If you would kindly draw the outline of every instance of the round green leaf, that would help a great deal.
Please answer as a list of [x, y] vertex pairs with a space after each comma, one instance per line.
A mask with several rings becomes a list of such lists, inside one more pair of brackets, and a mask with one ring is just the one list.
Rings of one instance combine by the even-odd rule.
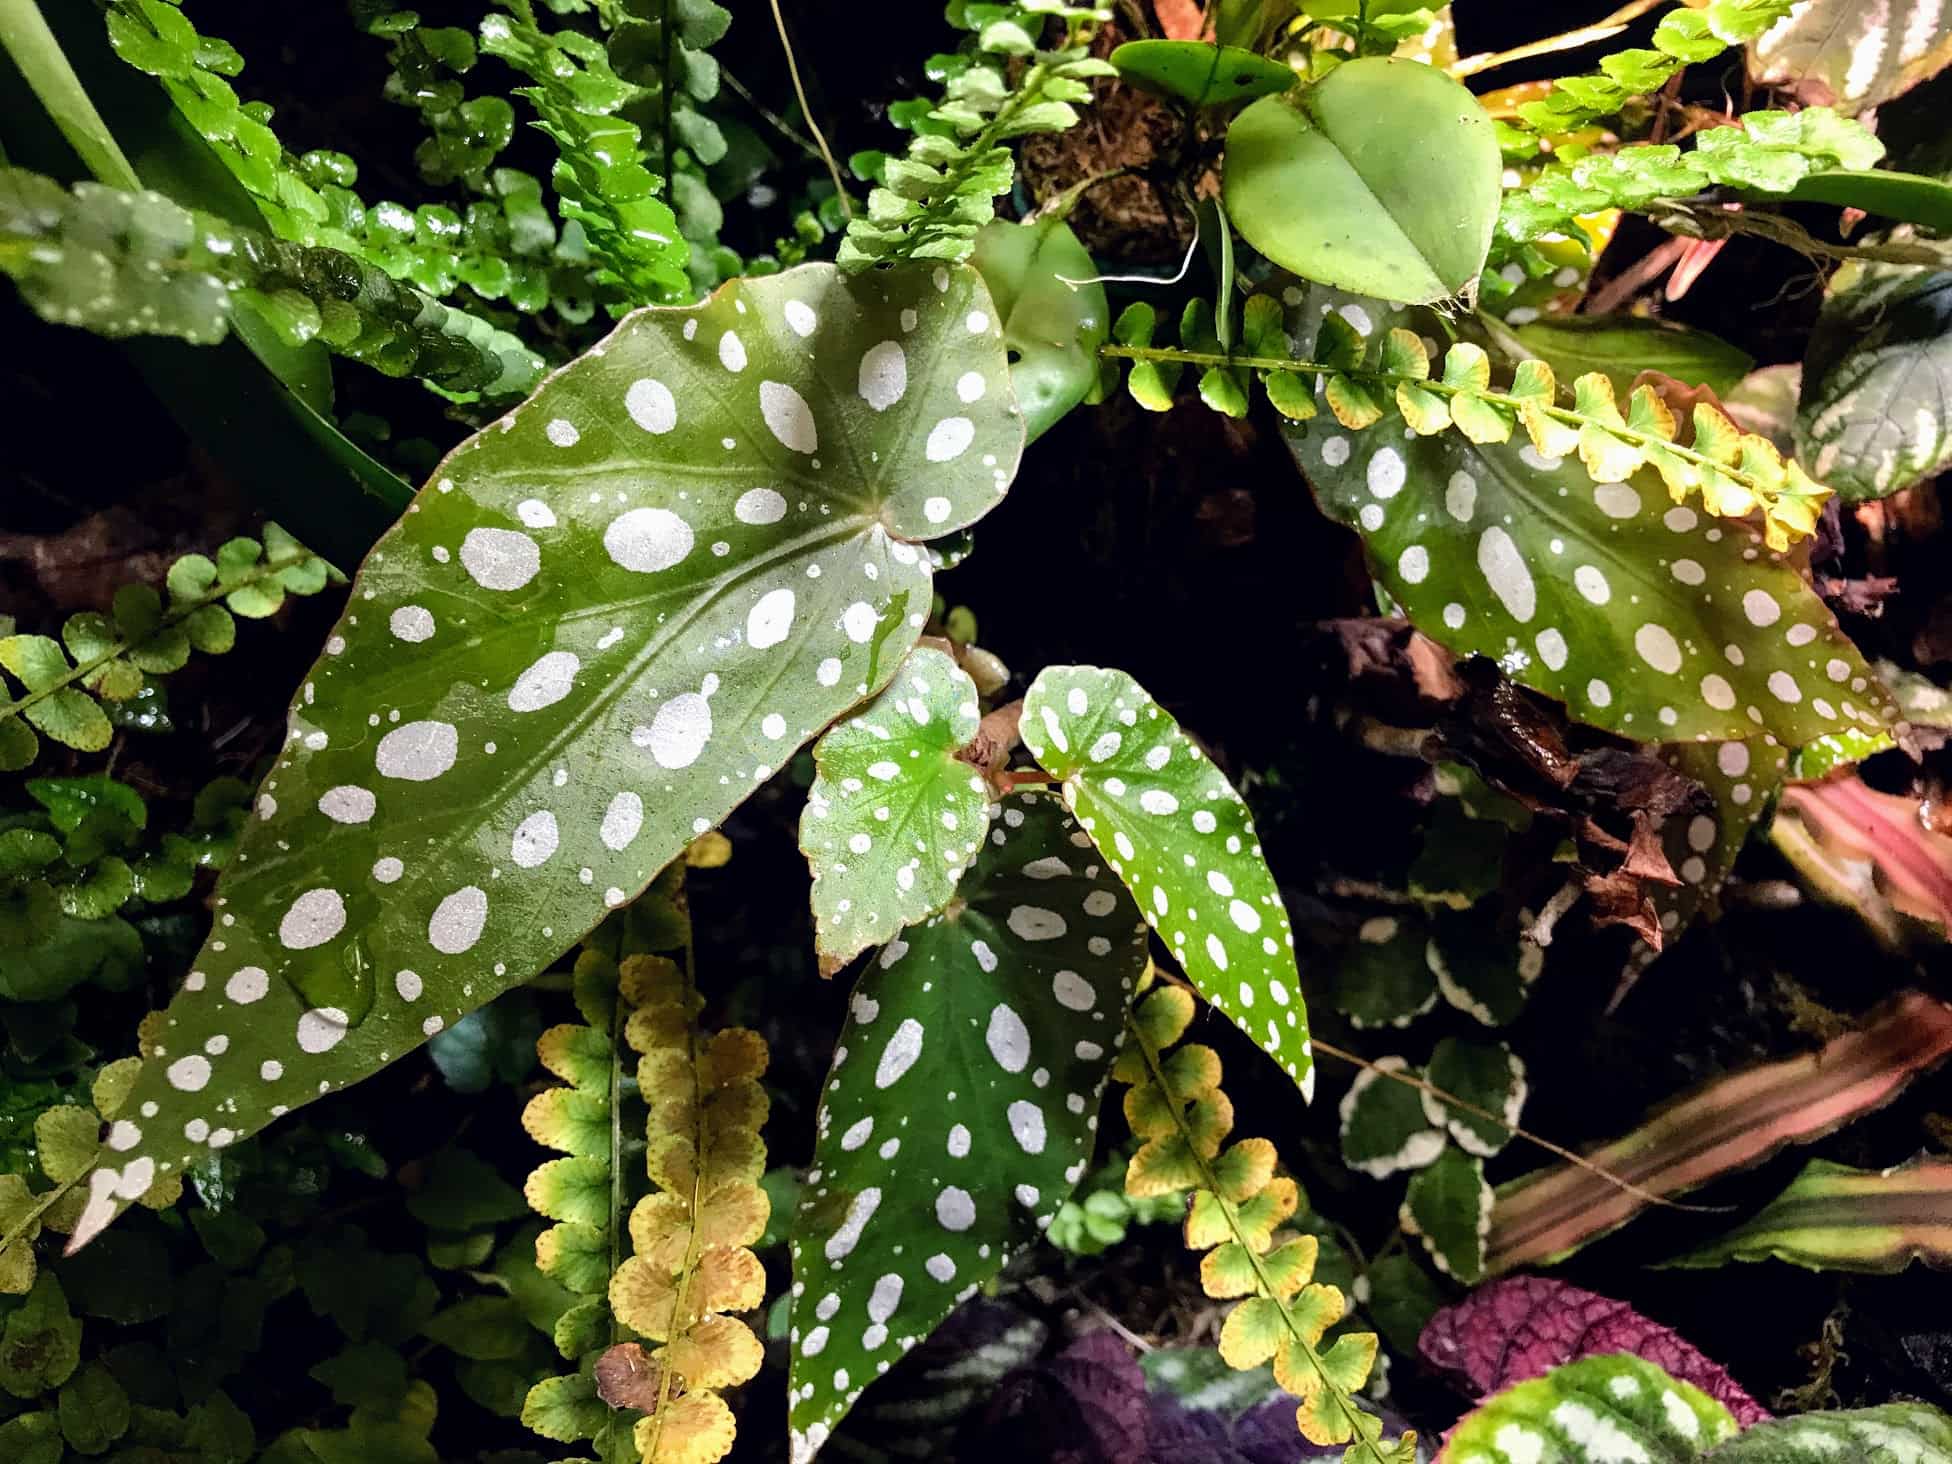
[[[1622, 483], [1595, 484], [1577, 458], [1545, 458], [1527, 441], [1476, 444], [1454, 431], [1421, 438], [1385, 424], [1352, 433], [1325, 412], [1308, 424], [1283, 423], [1291, 450], [1325, 511], [1362, 535], [1377, 579], [1417, 627], [1453, 652], [1492, 657], [1511, 678], [1564, 702], [1578, 719], [1648, 742], [1747, 738], [1767, 733], [1792, 746], [1854, 724], [1877, 729], [1894, 710], [1885, 691], [1789, 554], [1770, 551], [1750, 523], [1716, 518], [1691, 505], [1676, 505], [1651, 467]], [[1292, 334], [1312, 339], [1322, 316], [1336, 310], [1364, 336], [1399, 326], [1439, 331], [1431, 317], [1319, 290], [1294, 293]]]
[[1402, 1229], [1421, 1238], [1439, 1270], [1468, 1286], [1475, 1284], [1483, 1275], [1486, 1242], [1493, 1205], [1493, 1192], [1483, 1176], [1483, 1160], [1454, 1146], [1446, 1146], [1434, 1161], [1412, 1176], [1398, 1214]]
[[1378, 1180], [1402, 1170], [1416, 1170], [1434, 1161], [1446, 1147], [1442, 1118], [1428, 1118], [1418, 1089], [1389, 1075], [1419, 1076], [1401, 1056], [1383, 1056], [1358, 1073], [1340, 1106], [1340, 1140], [1345, 1164]]
[[1487, 1158], [1496, 1154], [1509, 1142], [1528, 1093], [1523, 1060], [1505, 1044], [1448, 1037], [1438, 1043], [1424, 1074], [1433, 1087], [1451, 1096], [1503, 1117], [1503, 1124], [1447, 1102], [1426, 1090], [1419, 1094], [1422, 1109], [1429, 1123], [1448, 1129], [1453, 1140], [1468, 1153]]
[[1502, 166], [1491, 119], [1467, 89], [1441, 71], [1418, 62], [1376, 56], [1341, 64], [1320, 83], [1290, 95], [1263, 98], [1245, 109], [1228, 128], [1224, 194], [1230, 217], [1246, 241], [1272, 261], [1307, 278], [1386, 299], [1428, 304], [1469, 290], [1485, 264], [1500, 203]]
[[961, 530], [995, 505], [1013, 477], [1023, 438], [995, 308], [973, 269], [941, 266], [842, 275], [822, 264], [728, 284], [694, 307], [640, 310], [518, 408], [452, 452], [361, 568], [344, 613], [293, 704], [289, 737], [215, 896], [221, 916], [176, 1001], [90, 1189], [78, 1244], [168, 1171], [400, 1056], [555, 959], [775, 772], [831, 720], [887, 683], [918, 636], [931, 604], [932, 570], [920, 541]]
[[1298, 75], [1288, 66], [1239, 47], [1184, 40], [1143, 40], [1124, 43], [1111, 52], [1110, 62], [1124, 80], [1147, 91], [1201, 106], [1234, 104], [1285, 91], [1294, 86]]
[[873, 704], [826, 733], [813, 749], [817, 772], [800, 823], [800, 841], [811, 865], [816, 944], [824, 970], [836, 970], [858, 953], [946, 906], [990, 826], [989, 786], [975, 768], [955, 755], [974, 738], [980, 721], [975, 685], [947, 654], [919, 647]]
[[970, 262], [981, 274], [1003, 320], [1005, 344], [1011, 355], [1011, 380], [1024, 414], [1027, 441], [1034, 441], [1089, 395], [1099, 379], [1098, 348], [1106, 342], [1110, 316], [1102, 283], [1075, 286], [1065, 281], [1095, 279], [1098, 267], [1065, 220], [1051, 213], [1026, 224], [994, 219], [979, 232]]
[[1340, 954], [1332, 979], [1333, 1003], [1358, 1028], [1406, 1025], [1435, 1006], [1439, 994], [1434, 974], [1425, 956], [1426, 934], [1420, 917], [1377, 914], [1362, 923], [1355, 943]]
[[1203, 996], [1234, 1021], [1284, 1068], [1307, 1098], [1313, 1094], [1314, 1073], [1290, 923], [1246, 804], [1205, 754], [1127, 673], [1094, 667], [1046, 667], [1025, 696], [1021, 727], [1024, 744], [1043, 767], [1061, 778], [1064, 799]]
[[1122, 1037], [1127, 995], [1146, 965], [1146, 935], [1136, 909], [1061, 804], [1047, 793], [1026, 792], [1004, 799], [986, 845], [950, 909], [904, 932], [868, 965], [853, 994], [817, 1120], [818, 1138], [791, 1241], [794, 1278], [790, 1421], [795, 1459], [810, 1457], [863, 1389], [1046, 1228], [1090, 1161], [1101, 1092]]

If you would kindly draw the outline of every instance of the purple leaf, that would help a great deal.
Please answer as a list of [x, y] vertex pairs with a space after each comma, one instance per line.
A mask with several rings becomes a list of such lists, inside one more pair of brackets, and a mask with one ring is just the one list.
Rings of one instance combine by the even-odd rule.
[[1588, 1356], [1630, 1352], [1697, 1386], [1724, 1404], [1744, 1427], [1772, 1417], [1727, 1372], [1670, 1329], [1634, 1311], [1629, 1305], [1550, 1278], [1522, 1275], [1501, 1279], [1480, 1287], [1461, 1302], [1436, 1314], [1420, 1336], [1420, 1353], [1435, 1369], [1452, 1374], [1472, 1397], [1483, 1397], [1543, 1374], [1556, 1366]]

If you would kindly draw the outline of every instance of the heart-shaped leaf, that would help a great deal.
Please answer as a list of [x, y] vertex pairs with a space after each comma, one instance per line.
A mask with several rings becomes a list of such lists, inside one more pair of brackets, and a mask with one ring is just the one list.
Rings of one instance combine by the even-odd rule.
[[1026, 224], [995, 220], [980, 230], [970, 262], [982, 275], [1003, 322], [1005, 343], [1012, 355], [1011, 380], [1024, 416], [1027, 440], [1033, 442], [1090, 394], [1099, 378], [1098, 348], [1106, 342], [1110, 314], [1102, 283], [1072, 285], [1069, 280], [1095, 280], [1098, 268], [1065, 220], [1051, 213]]
[[511, 414], [456, 449], [364, 564], [344, 615], [293, 705], [289, 738], [217, 895], [219, 923], [169, 1012], [104, 1166], [93, 1175], [81, 1242], [168, 1171], [388, 1062], [547, 964], [736, 805], [834, 717], [888, 680], [919, 633], [931, 599], [931, 565], [917, 541], [971, 524], [1008, 488], [1023, 438], [993, 307], [974, 270], [939, 267], [844, 278], [830, 266], [812, 266], [727, 285], [696, 307], [640, 311]]
[[991, 814], [988, 785], [975, 768], [955, 755], [975, 737], [979, 721], [976, 688], [951, 657], [932, 648], [912, 652], [887, 689], [864, 710], [833, 728], [814, 746], [816, 773], [800, 823], [800, 841], [811, 865], [816, 944], [823, 970], [831, 973], [870, 945], [886, 942], [902, 929], [945, 907], [988, 830]]
[[[1577, 718], [1642, 740], [1742, 739], [1766, 733], [1791, 746], [1853, 725], [1877, 729], [1894, 710], [1884, 689], [1789, 556], [1768, 550], [1749, 524], [1718, 519], [1674, 503], [1654, 470], [1644, 469], [1625, 482], [1595, 484], [1577, 458], [1546, 458], [1528, 441], [1474, 443], [1457, 431], [1421, 438], [1381, 428], [1352, 433], [1324, 413], [1308, 423], [1283, 422], [1289, 445], [1324, 510], [1362, 535], [1378, 580], [1418, 628], [1457, 654], [1490, 656], [1515, 680], [1563, 701]], [[1299, 298], [1292, 333], [1312, 338], [1320, 316], [1336, 310], [1362, 334], [1404, 325], [1438, 328], [1419, 314], [1315, 290]]]
[[790, 1417], [794, 1459], [810, 1458], [863, 1390], [1047, 1225], [1090, 1161], [1101, 1090], [1121, 1042], [1127, 995], [1146, 965], [1146, 934], [1137, 910], [1056, 798], [1030, 791], [1005, 798], [988, 843], [949, 910], [903, 933], [869, 964], [853, 994], [818, 1117], [819, 1135], [792, 1238], [794, 1285]]
[[1245, 802], [1203, 752], [1127, 673], [1084, 665], [1045, 668], [1025, 696], [1021, 726], [1023, 741], [1042, 767], [1061, 778], [1064, 799], [1197, 987], [1278, 1062], [1308, 1098], [1313, 1095], [1314, 1075], [1290, 923]]
[[1952, 272], [1881, 266], [1870, 268], [1834, 290], [1823, 309], [1808, 351], [1796, 424], [1797, 448], [1811, 459], [1814, 471], [1850, 502], [1885, 497], [1938, 472], [1952, 461], [1952, 421], [1948, 421], [1947, 396], [1952, 390]]
[[1427, 304], [1468, 291], [1485, 265], [1500, 204], [1502, 165], [1491, 119], [1470, 92], [1443, 72], [1416, 61], [1375, 57], [1346, 62], [1313, 87], [1255, 102], [1235, 119], [1227, 133], [1225, 199], [1230, 217], [1248, 243], [1276, 263], [1308, 279], [1385, 299]]
[[1288, 90], [1296, 84], [1297, 74], [1291, 67], [1239, 47], [1191, 40], [1140, 40], [1119, 45], [1108, 58], [1123, 80], [1150, 92], [1199, 106], [1237, 104]]

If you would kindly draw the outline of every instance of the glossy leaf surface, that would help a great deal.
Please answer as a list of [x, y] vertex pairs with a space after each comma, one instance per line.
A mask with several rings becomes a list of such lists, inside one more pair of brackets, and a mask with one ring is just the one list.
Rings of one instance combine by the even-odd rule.
[[1627, 1352], [1570, 1362], [1495, 1395], [1462, 1421], [1451, 1436], [1447, 1448], [1449, 1458], [1530, 1459], [1536, 1464], [1596, 1464], [1599, 1460], [1632, 1458], [1647, 1464], [1680, 1464], [1701, 1458], [1705, 1449], [1736, 1434], [1738, 1425], [1728, 1409], [1695, 1386], [1671, 1377], [1654, 1364]]
[[[1675, 503], [1653, 469], [1642, 469], [1626, 482], [1595, 483], [1577, 457], [1547, 458], [1529, 441], [1473, 443], [1458, 432], [1420, 438], [1382, 427], [1353, 433], [1325, 413], [1310, 422], [1283, 424], [1291, 449], [1326, 512], [1363, 535], [1376, 577], [1419, 629], [1454, 652], [1489, 656], [1518, 681], [1561, 700], [1581, 720], [1643, 740], [1738, 739], [1769, 732], [1787, 745], [1808, 741], [1847, 726], [1880, 727], [1889, 697], [1790, 558], [1768, 550], [1748, 523], [1724, 521]], [[1312, 339], [1321, 315], [1335, 309], [1363, 335], [1408, 322], [1436, 328], [1413, 314], [1316, 290], [1301, 298], [1293, 332]]]
[[975, 737], [979, 715], [975, 685], [948, 655], [930, 648], [917, 648], [877, 700], [827, 733], [814, 747], [816, 773], [800, 823], [800, 841], [812, 867], [812, 900], [817, 948], [824, 970], [836, 969], [868, 946], [884, 943], [902, 929], [944, 908], [982, 843], [991, 819], [989, 786], [975, 768], [955, 755]]
[[1312, 1060], [1289, 919], [1265, 861], [1250, 812], [1227, 779], [1151, 696], [1123, 671], [1084, 666], [1045, 668], [1025, 696], [1022, 739], [1041, 766], [1061, 778], [1064, 799], [1203, 996], [1245, 1030], [1296, 1082], [1305, 1097], [1313, 1094]]
[[852, 282], [818, 266], [727, 286], [694, 308], [641, 311], [524, 405], [454, 451], [359, 573], [346, 613], [296, 698], [288, 741], [218, 895], [219, 923], [173, 1005], [108, 1165], [94, 1174], [82, 1240], [169, 1170], [393, 1059], [550, 961], [739, 802], [827, 722], [889, 679], [918, 633], [930, 603], [930, 562], [913, 540], [962, 528], [992, 507], [1013, 473], [1022, 435], [988, 298], [972, 270], [890, 271]]
[[1801, 0], [1791, 13], [1753, 43], [1750, 69], [1758, 81], [1794, 86], [1806, 101], [1832, 103], [1848, 113], [1871, 107], [1900, 94], [1952, 62], [1952, 12], [1938, 0], [1882, 0], [1870, 6], [1859, 0]]
[[1288, 90], [1296, 84], [1297, 74], [1292, 68], [1243, 48], [1191, 40], [1139, 40], [1119, 45], [1109, 58], [1122, 79], [1145, 90], [1197, 106], [1237, 104]]
[[1847, 501], [1887, 496], [1938, 472], [1952, 459], [1952, 417], [1946, 404], [1952, 393], [1952, 272], [1883, 267], [1845, 273], [1823, 309], [1808, 352], [1796, 425], [1797, 446]]
[[1547, 362], [1562, 379], [1570, 381], [1592, 370], [1606, 373], [1624, 398], [1642, 371], [1656, 371], [1693, 386], [1708, 385], [1721, 395], [1731, 391], [1756, 364], [1746, 352], [1706, 331], [1676, 326], [1637, 316], [1565, 316], [1544, 316], [1516, 326], [1516, 333], [1526, 350]]
[[795, 1459], [811, 1458], [863, 1390], [1046, 1226], [1089, 1163], [1101, 1091], [1120, 1043], [1128, 992], [1145, 967], [1145, 929], [1132, 902], [1059, 802], [1045, 793], [1017, 793], [1004, 801], [989, 841], [950, 909], [901, 935], [868, 965], [852, 996], [818, 1119], [818, 1139], [792, 1238], [794, 1284], [791, 1423]]
[[1027, 440], [1033, 442], [1091, 393], [1099, 377], [1098, 347], [1105, 342], [1109, 328], [1109, 309], [1102, 283], [1075, 286], [1065, 281], [1094, 279], [1098, 268], [1067, 222], [1053, 214], [1024, 224], [993, 220], [978, 233], [971, 263], [981, 274], [1002, 319], [1005, 343], [1012, 354], [1011, 378], [1025, 421]]
[[1387, 299], [1427, 304], [1468, 291], [1484, 266], [1499, 208], [1501, 164], [1491, 120], [1468, 90], [1442, 72], [1414, 61], [1374, 57], [1345, 63], [1321, 82], [1291, 96], [1261, 98], [1236, 117], [1227, 135], [1225, 197], [1230, 216], [1243, 237], [1270, 260], [1306, 278]]
[[1718, 1267], [1732, 1260], [1752, 1262], [1775, 1259], [1812, 1270], [1895, 1273], [1919, 1259], [1939, 1269], [1952, 1264], [1952, 1161], [1923, 1155], [1913, 1162], [1883, 1171], [1860, 1170], [1822, 1159], [1812, 1159], [1790, 1185], [1753, 1216], [1724, 1235], [1667, 1263], [1679, 1267]]

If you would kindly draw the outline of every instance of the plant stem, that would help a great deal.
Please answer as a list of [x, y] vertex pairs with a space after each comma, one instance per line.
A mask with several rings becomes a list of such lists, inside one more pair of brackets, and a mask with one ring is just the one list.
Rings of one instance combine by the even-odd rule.
[[37, 1203], [0, 1238], [0, 1254], [21, 1242], [29, 1229], [64, 1196], [97, 1167], [92, 1163], [83, 1170], [57, 1185], [54, 1189], [39, 1197]]
[[0, 41], [38, 99], [89, 172], [100, 182], [128, 190], [141, 189], [141, 181], [93, 104], [33, 0], [0, 0]]
[[[259, 583], [312, 556], [308, 549], [277, 560], [266, 559], [240, 578], [215, 585], [211, 592], [195, 600], [174, 605], [158, 624], [156, 635], [175, 626], [197, 611], [216, 603], [238, 590]], [[103, 652], [77, 665], [61, 677], [41, 688], [28, 691], [19, 699], [0, 706], [0, 721], [22, 714], [33, 705], [56, 692], [88, 678], [105, 666], [134, 648], [135, 642], [118, 638]]]
[[1367, 369], [1345, 369], [1318, 363], [1284, 358], [1111, 344], [1100, 347], [1100, 356], [1107, 358], [1241, 369], [1288, 371], [1304, 375], [1339, 375], [1392, 387], [1405, 385], [1447, 397], [1469, 396], [1519, 413], [1531, 409], [1574, 428], [1595, 427], [1623, 441], [1668, 452], [1696, 466], [1708, 468], [1749, 490], [1757, 500], [1766, 504], [1775, 498], [1777, 490], [1734, 464], [1723, 464], [1692, 448], [1650, 432], [1624, 425], [1595, 423], [1572, 408], [1491, 390], [1461, 387], [1441, 380]]
[[785, 56], [791, 81], [804, 119], [832, 178], [843, 213], [851, 220], [854, 212], [839, 166], [809, 104], [779, 1], [770, 0], [772, 12]]
[[1632, 0], [1627, 4], [1594, 24], [1546, 38], [1498, 53], [1485, 53], [1463, 58], [1447, 69], [1453, 77], [1460, 79], [1518, 61], [1578, 48], [1606, 40], [1620, 33], [1633, 20], [1662, 4], [1666, 0]]
[[1261, 1294], [1274, 1303], [1297, 1350], [1315, 1372], [1327, 1397], [1332, 1397], [1350, 1428], [1349, 1438], [1361, 1444], [1378, 1464], [1389, 1464], [1388, 1456], [1362, 1431], [1361, 1422], [1369, 1417], [1332, 1383], [1321, 1366], [1317, 1353], [1276, 1288], [1249, 1236], [1240, 1226], [1233, 1204], [1224, 1198], [1210, 1160], [1203, 1154], [1166, 1077], [1160, 1053], [1128, 1013], [1126, 1021], [1127, 1035], [1137, 1044], [1151, 1079], [1168, 1099], [1166, 1105], [1201, 1176], [1202, 1187], [1212, 1192], [1236, 1243], [1249, 1258]]

